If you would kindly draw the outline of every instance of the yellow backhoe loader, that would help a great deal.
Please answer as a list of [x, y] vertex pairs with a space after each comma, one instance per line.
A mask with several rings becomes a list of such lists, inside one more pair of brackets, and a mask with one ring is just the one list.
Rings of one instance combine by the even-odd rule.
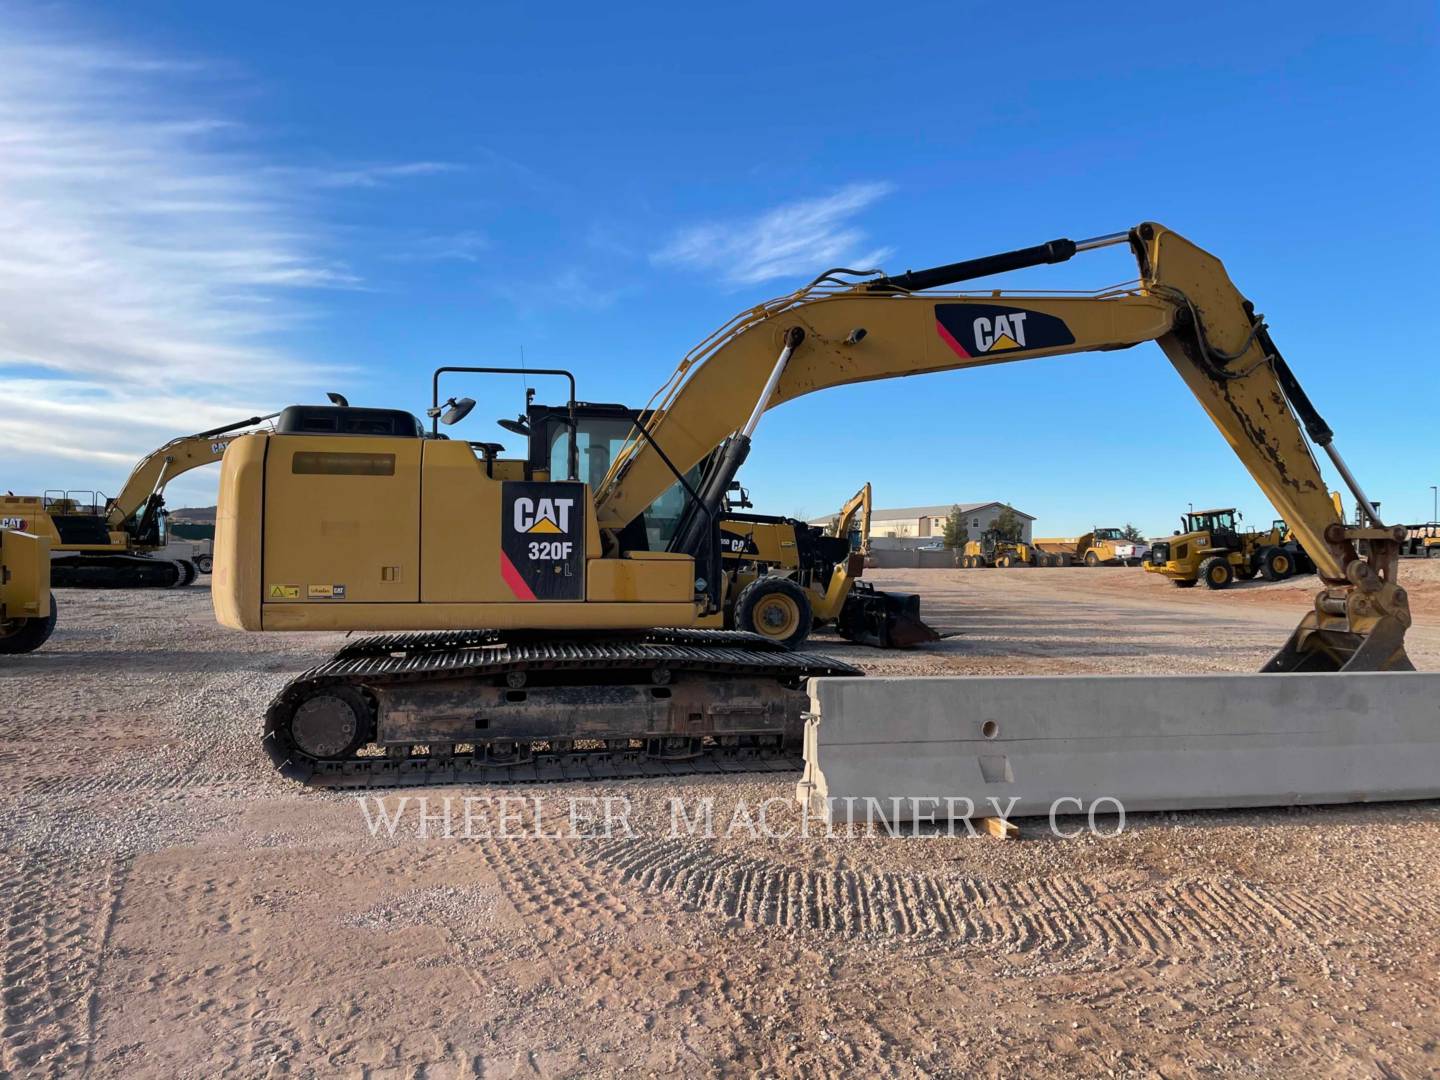
[[108, 500], [101, 492], [49, 492], [42, 496], [0, 495], [0, 528], [32, 532], [48, 540], [51, 554], [51, 586], [108, 588], [185, 586], [193, 583], [200, 571], [194, 559], [166, 556], [167, 539], [163, 493], [167, 483], [196, 467], [219, 462], [229, 442], [241, 432], [277, 415], [253, 418], [172, 440], [139, 460], [117, 497]]
[[[551, 425], [507, 421], [530, 439], [526, 458], [505, 458], [497, 445], [439, 438], [439, 421], [457, 421], [475, 402], [440, 398], [441, 368], [434, 373], [428, 434], [410, 412], [296, 405], [282, 413], [273, 432], [237, 437], [224, 452], [212, 600], [223, 625], [247, 631], [389, 631], [349, 643], [329, 661], [290, 681], [266, 712], [264, 745], [284, 775], [322, 786], [659, 774], [679, 770], [792, 766], [786, 743], [798, 733], [808, 676], [860, 673], [826, 656], [788, 651], [771, 640], [719, 630], [726, 601], [719, 515], [763, 415], [779, 404], [830, 386], [1156, 342], [1317, 563], [1323, 583], [1310, 610], [1264, 672], [1411, 670], [1403, 641], [1411, 616], [1395, 570], [1403, 529], [1346, 526], [1337, 516], [1306, 435], [1324, 450], [1357, 499], [1370, 505], [1265, 326], [1216, 258], [1160, 225], [1148, 222], [1125, 232], [1078, 242], [1065, 240], [896, 276], [831, 269], [800, 290], [742, 313], [698, 345], [634, 421], [586, 409], [570, 380], [569, 400]], [[1127, 244], [1138, 263], [1138, 283], [1087, 295], [936, 292], [971, 279], [1070, 259], [1076, 252]]]
[[0, 530], [0, 655], [26, 653], [36, 650], [49, 639], [57, 623], [57, 604], [50, 590], [49, 539], [15, 528], [13, 524]]
[[747, 496], [720, 515], [722, 562], [726, 573], [724, 627], [748, 631], [795, 648], [805, 641], [812, 629], [832, 624], [839, 635], [851, 641], [881, 648], [904, 648], [939, 639], [939, 635], [921, 620], [919, 595], [884, 592], [861, 580], [868, 541], [871, 496], [868, 482], [846, 505], [830, 528], [824, 529], [796, 519], [744, 513], [750, 504]]

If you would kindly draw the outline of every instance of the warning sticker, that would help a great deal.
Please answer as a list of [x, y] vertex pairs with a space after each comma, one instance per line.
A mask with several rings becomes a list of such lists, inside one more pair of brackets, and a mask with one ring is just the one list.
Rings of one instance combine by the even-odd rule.
[[268, 590], [268, 598], [274, 600], [298, 600], [300, 596], [300, 587], [296, 585], [271, 585]]
[[318, 585], [312, 584], [307, 587], [307, 598], [312, 599], [344, 599], [346, 594], [346, 586], [342, 584], [332, 584]]

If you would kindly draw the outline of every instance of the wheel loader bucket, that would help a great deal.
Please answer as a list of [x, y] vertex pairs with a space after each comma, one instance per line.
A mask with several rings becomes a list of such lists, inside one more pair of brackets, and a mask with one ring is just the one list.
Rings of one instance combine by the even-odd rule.
[[908, 648], [940, 639], [940, 635], [920, 618], [920, 595], [882, 592], [863, 582], [856, 582], [836, 622], [837, 632], [848, 640], [880, 648]]

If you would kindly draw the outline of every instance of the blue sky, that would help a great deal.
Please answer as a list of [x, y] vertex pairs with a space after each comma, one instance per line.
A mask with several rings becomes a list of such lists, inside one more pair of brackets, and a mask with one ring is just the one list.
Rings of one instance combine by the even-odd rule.
[[[641, 404], [691, 346], [740, 309], [789, 290], [828, 265], [878, 262], [892, 272], [1158, 219], [1219, 255], [1262, 313], [1368, 490], [1397, 519], [1428, 517], [1440, 463], [1433, 435], [1440, 378], [1435, 360], [1437, 17], [1434, 4], [1112, 5], [723, 5], [0, 3], [0, 299], [0, 483], [19, 492], [59, 487], [118, 489], [131, 461], [169, 436], [342, 389], [356, 402], [423, 408], [438, 363], [515, 364], [573, 367], [584, 398]], [[869, 479], [882, 506], [1006, 498], [1057, 534], [1122, 520], [1167, 533], [1186, 504], [1237, 504], [1257, 522], [1271, 511], [1155, 346], [826, 391], [769, 413], [743, 476], [762, 510], [824, 514]], [[1096, 287], [1135, 276], [1123, 248], [993, 282], [1033, 290]], [[520, 410], [518, 378], [465, 387], [480, 402], [469, 437], [503, 438], [488, 420]], [[171, 504], [214, 501], [215, 469], [175, 484]]]

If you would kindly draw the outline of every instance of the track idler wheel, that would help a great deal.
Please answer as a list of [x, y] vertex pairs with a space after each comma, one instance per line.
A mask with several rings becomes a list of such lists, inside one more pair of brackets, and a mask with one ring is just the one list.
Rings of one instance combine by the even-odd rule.
[[347, 686], [320, 686], [302, 698], [273, 708], [268, 715], [264, 744], [271, 759], [286, 777], [303, 781], [309, 778], [317, 761], [346, 760], [375, 737], [375, 709], [368, 697], [358, 688]]

